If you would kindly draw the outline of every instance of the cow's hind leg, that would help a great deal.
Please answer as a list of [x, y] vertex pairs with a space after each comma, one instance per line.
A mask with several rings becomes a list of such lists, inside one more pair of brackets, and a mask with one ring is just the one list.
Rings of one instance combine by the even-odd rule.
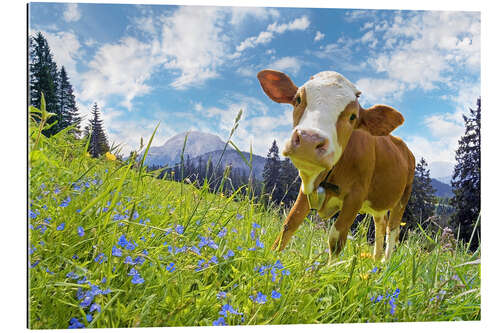
[[389, 220], [387, 225], [386, 246], [385, 256], [384, 260], [387, 261], [389, 260], [391, 256], [397, 241], [399, 239], [400, 227], [401, 220], [408, 201], [411, 194], [411, 183], [405, 189], [402, 196], [400, 200], [396, 205], [390, 212]]
[[387, 225], [387, 214], [383, 214], [385, 215], [373, 216], [375, 227], [375, 238], [374, 251], [373, 256], [375, 260], [381, 260], [384, 253], [384, 239], [386, 231]]

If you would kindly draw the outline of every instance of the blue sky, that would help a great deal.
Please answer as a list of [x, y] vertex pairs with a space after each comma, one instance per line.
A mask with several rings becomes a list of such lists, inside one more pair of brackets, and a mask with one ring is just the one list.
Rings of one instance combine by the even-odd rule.
[[256, 78], [256, 73], [265, 67], [285, 71], [299, 87], [312, 75], [322, 70], [334, 70], [344, 75], [362, 91], [360, 102], [365, 108], [375, 104], [388, 104], [399, 110], [406, 118], [405, 124], [394, 132], [406, 141], [417, 157], [423, 156], [430, 164], [432, 177], [441, 177], [451, 174], [457, 140], [463, 133], [462, 114], [475, 105], [480, 93], [480, 12], [413, 11], [243, 7], [197, 7], [193, 6], [93, 4], [30, 3], [30, 32], [41, 31], [47, 38], [57, 63], [66, 67], [75, 90], [81, 115], [87, 117], [91, 105], [95, 100], [101, 108], [107, 133], [111, 141], [123, 143], [125, 152], [138, 147], [141, 137], [148, 138], [159, 120], [161, 124], [153, 145], [161, 145], [174, 134], [188, 130], [200, 130], [218, 134], [223, 140], [227, 138], [237, 112], [243, 108], [243, 118], [233, 141], [242, 149], [265, 155], [273, 139], [277, 139], [280, 149], [291, 132], [291, 106], [275, 104], [264, 95]]

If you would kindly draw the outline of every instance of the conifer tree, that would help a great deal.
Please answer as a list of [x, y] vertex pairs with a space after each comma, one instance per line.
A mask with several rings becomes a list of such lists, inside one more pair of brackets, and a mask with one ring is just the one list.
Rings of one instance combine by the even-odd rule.
[[41, 97], [42, 91], [45, 98], [47, 111], [57, 115], [48, 119], [48, 124], [52, 124], [57, 120], [59, 123], [44, 131], [44, 135], [50, 136], [56, 133], [60, 130], [61, 115], [57, 95], [59, 77], [56, 63], [55, 63], [49, 46], [47, 41], [40, 31], [36, 35], [29, 38], [29, 104], [34, 106], [40, 109]]
[[[470, 240], [475, 226], [479, 218], [481, 201], [480, 194], [481, 187], [480, 180], [480, 175], [481, 155], [480, 151], [481, 139], [480, 131], [481, 115], [481, 98], [477, 98], [477, 110], [470, 109], [470, 117], [463, 115], [465, 126], [465, 132], [459, 141], [459, 146], [455, 154], [456, 163], [452, 180], [452, 187], [454, 195], [450, 203], [455, 208], [455, 212], [451, 218], [455, 231], [460, 227], [460, 238], [467, 242]], [[479, 246], [480, 221], [471, 242], [471, 249], [474, 250]]]
[[281, 187], [279, 182], [281, 165], [279, 154], [279, 149], [275, 140], [274, 139], [272, 145], [268, 152], [266, 162], [264, 166], [263, 172], [264, 188], [265, 193], [271, 195], [272, 202], [279, 203], [283, 195], [282, 187]]
[[281, 170], [279, 178], [279, 183], [283, 190], [283, 198], [281, 199], [284, 203], [284, 205], [288, 206], [294, 202], [300, 190], [300, 186], [301, 182], [297, 170], [289, 158], [285, 158], [281, 163]]
[[409, 228], [415, 228], [418, 223], [423, 223], [434, 214], [434, 197], [435, 189], [431, 186], [430, 170], [428, 169], [428, 165], [424, 158], [421, 159], [416, 166], [411, 195], [405, 210], [403, 218], [403, 221], [407, 222]]
[[58, 92], [59, 105], [61, 117], [60, 127], [61, 129], [69, 126], [76, 125], [75, 129], [72, 133], [79, 134], [80, 130], [79, 126], [81, 120], [79, 116], [72, 85], [70, 84], [68, 76], [63, 65], [60, 72], [60, 82]]
[[99, 108], [95, 102], [91, 111], [91, 119], [89, 120], [90, 140], [88, 150], [92, 157], [96, 158], [110, 150], [108, 142], [103, 126], [103, 122], [100, 118]]

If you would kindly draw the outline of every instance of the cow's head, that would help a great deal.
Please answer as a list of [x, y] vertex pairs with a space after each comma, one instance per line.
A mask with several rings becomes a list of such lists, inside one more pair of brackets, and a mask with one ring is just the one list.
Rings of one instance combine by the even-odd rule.
[[314, 182], [320, 173], [331, 169], [340, 158], [355, 128], [363, 128], [374, 135], [387, 135], [404, 121], [401, 114], [390, 107], [378, 105], [366, 110], [362, 109], [357, 101], [361, 93], [354, 85], [339, 73], [331, 71], [321, 72], [315, 75], [301, 87], [297, 87], [286, 74], [272, 70], [262, 70], [257, 76], [265, 93], [274, 101], [280, 103], [289, 103], [294, 107], [293, 114], [293, 130], [290, 138], [286, 143], [282, 155], [289, 157], [297, 168], [302, 181], [302, 192], [309, 195], [314, 189]]

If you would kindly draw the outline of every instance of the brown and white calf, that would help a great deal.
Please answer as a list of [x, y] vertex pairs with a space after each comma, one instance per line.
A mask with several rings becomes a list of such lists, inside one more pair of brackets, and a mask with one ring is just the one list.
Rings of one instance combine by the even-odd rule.
[[386, 236], [385, 260], [389, 259], [399, 235], [400, 222], [411, 193], [415, 164], [414, 156], [402, 140], [389, 134], [405, 120], [398, 111], [388, 106], [376, 105], [364, 110], [357, 101], [361, 92], [341, 74], [331, 71], [321, 72], [315, 75], [299, 89], [286, 74], [272, 70], [264, 70], [258, 73], [258, 78], [265, 93], [274, 101], [280, 103], [290, 103], [293, 107], [293, 131], [283, 150], [283, 155], [289, 157], [298, 170], [302, 181], [301, 189], [294, 205], [284, 222], [283, 228], [272, 247], [282, 250], [305, 218], [311, 209], [316, 209], [321, 218], [328, 219], [340, 211], [339, 215], [329, 232], [329, 243], [330, 253], [339, 253], [345, 244], [348, 232], [358, 212], [372, 214], [375, 224], [375, 235], [374, 258], [381, 259], [384, 251], [384, 236]]

